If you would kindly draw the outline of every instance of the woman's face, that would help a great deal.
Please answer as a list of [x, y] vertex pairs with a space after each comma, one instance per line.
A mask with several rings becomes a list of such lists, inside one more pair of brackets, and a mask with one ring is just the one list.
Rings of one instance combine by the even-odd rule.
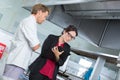
[[63, 38], [64, 42], [68, 42], [74, 39], [75, 39], [76, 35], [76, 32], [75, 31], [71, 31], [67, 32], [64, 31], [62, 37], [63, 35]]

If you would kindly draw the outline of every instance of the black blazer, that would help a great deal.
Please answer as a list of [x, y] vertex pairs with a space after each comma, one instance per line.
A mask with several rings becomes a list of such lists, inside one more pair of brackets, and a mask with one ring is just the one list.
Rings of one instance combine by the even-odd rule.
[[70, 46], [66, 43], [64, 43], [64, 47], [62, 49], [60, 46], [59, 51], [61, 49], [65, 51], [60, 55], [60, 58], [57, 62], [54, 54], [52, 51], [52, 47], [53, 49], [54, 45], [55, 47], [58, 42], [58, 40], [60, 36], [50, 35], [49, 35], [44, 42], [42, 47], [41, 54], [29, 67], [29, 69], [33, 75], [34, 74], [39, 73], [39, 71], [45, 64], [47, 59], [49, 59], [55, 62], [56, 63], [55, 72], [54, 70], [53, 80], [56, 80], [56, 78], [59, 68], [59, 66], [62, 66], [66, 60], [67, 58], [70, 54]]

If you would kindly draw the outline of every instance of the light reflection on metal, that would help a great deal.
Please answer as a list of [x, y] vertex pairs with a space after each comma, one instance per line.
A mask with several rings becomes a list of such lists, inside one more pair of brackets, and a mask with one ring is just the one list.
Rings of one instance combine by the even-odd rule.
[[39, 0], [36, 0], [36, 3], [41, 3], [47, 5], [58, 5], [71, 4], [77, 4], [81, 3], [94, 2], [99, 2], [112, 1], [118, 1], [116, 0], [43, 0], [45, 1], [41, 0], [43, 1]]

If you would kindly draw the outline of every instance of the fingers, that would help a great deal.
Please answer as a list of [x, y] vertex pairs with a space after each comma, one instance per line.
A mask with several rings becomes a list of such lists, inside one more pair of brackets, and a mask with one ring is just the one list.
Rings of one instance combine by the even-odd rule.
[[61, 51], [62, 54], [64, 51]]
[[56, 46], [52, 48], [54, 50], [58, 50], [58, 47]]
[[57, 46], [56, 46], [52, 48], [52, 51], [55, 52], [59, 52], [59, 54], [61, 54], [65, 51], [60, 51], [62, 52], [59, 51]]
[[52, 50], [54, 52], [58, 51], [58, 47], [53, 47]]
[[65, 51], [60, 51], [62, 52], [58, 52], [61, 54]]

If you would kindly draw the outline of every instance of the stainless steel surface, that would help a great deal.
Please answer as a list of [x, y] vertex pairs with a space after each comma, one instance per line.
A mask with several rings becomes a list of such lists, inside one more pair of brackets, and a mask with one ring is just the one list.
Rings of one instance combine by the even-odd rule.
[[119, 15], [120, 11], [120, 6], [119, 8], [120, 4], [120, 1], [106, 1], [104, 2], [97, 2], [83, 3], [78, 4], [74, 5], [76, 4], [66, 5], [64, 6], [65, 10], [65, 12], [70, 14], [75, 17], [81, 18], [96, 19], [119, 19], [120, 17], [120, 13]]
[[[118, 35], [119, 34], [120, 34], [119, 22], [120, 16], [120, 1], [118, 0], [36, 0], [35, 3], [36, 3], [40, 2], [47, 5], [52, 6], [52, 13], [50, 17], [49, 18], [50, 21], [59, 26], [63, 28], [69, 24], [71, 24], [71, 23], [77, 26], [78, 28], [79, 33], [80, 37], [82, 36], [84, 38], [89, 41], [89, 42], [104, 48], [107, 48], [119, 50], [120, 48], [120, 39]], [[23, 6], [30, 10], [31, 9], [31, 5], [27, 5]], [[33, 3], [34, 5], [34, 2], [32, 2]], [[116, 19], [118, 20], [115, 20]]]
[[120, 45], [120, 39], [118, 34], [120, 34], [120, 27], [119, 29], [120, 21], [120, 1], [118, 0], [73, 0], [75, 1], [71, 0], [37, 0], [35, 1], [28, 4], [27, 3], [22, 6], [29, 10], [30, 10], [32, 5], [39, 2], [51, 7], [52, 11], [48, 19], [48, 20], [57, 25], [63, 28], [70, 24], [74, 24], [77, 28], [79, 33], [79, 37], [81, 37], [85, 39], [87, 41], [102, 48], [107, 49], [112, 49], [110, 50], [114, 52], [113, 53], [109, 52], [105, 54], [116, 55], [120, 54], [119, 53]]

